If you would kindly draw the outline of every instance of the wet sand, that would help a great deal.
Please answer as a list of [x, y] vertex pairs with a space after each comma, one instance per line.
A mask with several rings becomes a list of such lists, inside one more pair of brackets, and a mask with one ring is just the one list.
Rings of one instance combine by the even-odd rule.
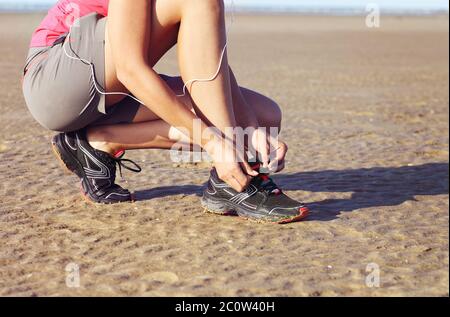
[[[275, 178], [291, 196], [311, 204], [312, 212], [308, 221], [283, 226], [258, 224], [231, 217], [219, 217], [203, 213], [198, 200], [209, 171], [207, 164], [177, 166], [170, 162], [168, 153], [161, 151], [140, 151], [127, 154], [142, 164], [144, 172], [138, 175], [126, 173], [129, 188], [135, 191], [139, 201], [133, 205], [93, 206], [80, 198], [77, 179], [61, 169], [50, 148], [51, 133], [40, 127], [28, 113], [21, 94], [20, 73], [31, 32], [41, 15], [4, 15], [0, 16], [0, 176], [0, 296], [79, 296], [83, 295], [116, 296], [267, 296], [449, 296], [448, 237], [449, 231], [448, 160], [449, 104], [448, 83], [448, 17], [383, 17], [381, 29], [368, 29], [359, 17], [238, 16], [230, 34], [230, 61], [241, 84], [265, 93], [279, 102], [285, 115], [283, 137], [290, 146], [287, 169]], [[80, 267], [80, 288], [66, 286], [66, 266], [72, 262]], [[366, 286], [367, 266], [374, 262], [380, 269], [380, 288]], [[157, 68], [161, 71], [177, 75], [176, 60], [172, 52]]]

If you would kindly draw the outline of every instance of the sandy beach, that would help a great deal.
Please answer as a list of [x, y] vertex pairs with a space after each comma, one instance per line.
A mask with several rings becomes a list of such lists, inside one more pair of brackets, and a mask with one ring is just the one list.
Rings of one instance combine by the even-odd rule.
[[[222, 217], [204, 214], [199, 201], [209, 171], [207, 163], [174, 165], [165, 151], [140, 151], [128, 153], [128, 157], [140, 163], [145, 170], [140, 174], [125, 173], [128, 188], [136, 192], [138, 200], [135, 204], [115, 206], [94, 206], [81, 199], [77, 177], [66, 174], [52, 154], [49, 140], [53, 134], [39, 126], [28, 113], [21, 92], [20, 77], [31, 33], [43, 16], [39, 14], [0, 14], [0, 291], [1, 296], [331, 296], [449, 296], [449, 272], [449, 151], [449, 72], [448, 17], [383, 17], [380, 29], [367, 29], [363, 17], [238, 16], [230, 32], [230, 61], [241, 85], [263, 92], [279, 102], [284, 112], [283, 138], [290, 146], [287, 169], [274, 178], [289, 195], [310, 204], [312, 211], [308, 221], [281, 226], [255, 223], [232, 217]], [[173, 75], [178, 73], [175, 55], [172, 51], [157, 67], [159, 71]], [[71, 264], [80, 268], [80, 287], [68, 287], [66, 267]], [[380, 287], [370, 287], [366, 283], [368, 265], [379, 268]]]

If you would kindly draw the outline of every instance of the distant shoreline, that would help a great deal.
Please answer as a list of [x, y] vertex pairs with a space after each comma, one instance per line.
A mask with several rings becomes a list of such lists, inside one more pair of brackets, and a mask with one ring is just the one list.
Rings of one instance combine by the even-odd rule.
[[[368, 13], [361, 11], [352, 11], [344, 10], [340, 11], [304, 10], [275, 10], [253, 9], [240, 9], [233, 12], [237, 15], [292, 15], [315, 16], [333, 16], [338, 17], [364, 16]], [[388, 11], [381, 14], [387, 16], [444, 16], [449, 17], [449, 12], [444, 10], [416, 11], [418, 10], [407, 11], [403, 10], [399, 11], [393, 10]], [[0, 7], [0, 14], [46, 14], [49, 8], [35, 9], [37, 8], [23, 9], [8, 9]]]

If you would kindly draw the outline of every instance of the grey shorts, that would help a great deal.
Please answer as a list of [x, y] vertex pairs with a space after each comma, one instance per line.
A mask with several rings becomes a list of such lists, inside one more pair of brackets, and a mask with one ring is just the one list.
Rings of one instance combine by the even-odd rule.
[[[104, 93], [105, 81], [105, 27], [107, 18], [94, 13], [83, 17], [75, 22], [77, 26], [72, 28], [69, 40], [64, 35], [51, 47], [30, 48], [24, 71], [23, 92], [28, 109], [37, 122], [46, 128], [54, 131], [65, 132], [77, 131], [88, 126], [97, 125], [128, 123], [133, 121], [141, 105], [129, 96], [116, 105], [106, 108], [105, 97], [96, 90], [94, 80], [96, 80], [98, 88]], [[91, 68], [88, 64], [78, 60], [71, 59], [64, 54], [63, 45], [69, 55], [76, 55], [94, 64], [95, 78], [93, 78]]]

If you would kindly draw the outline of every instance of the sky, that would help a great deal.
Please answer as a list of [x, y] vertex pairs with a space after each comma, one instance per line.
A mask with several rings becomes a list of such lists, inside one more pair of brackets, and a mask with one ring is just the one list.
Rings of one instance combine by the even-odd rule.
[[[408, 10], [421, 9], [435, 9], [448, 10], [449, 4], [448, 0], [234, 0], [235, 5], [238, 7], [246, 7], [250, 8], [261, 7], [268, 7], [275, 6], [287, 8], [301, 6], [311, 8], [345, 8], [354, 7], [359, 8], [364, 7], [369, 3], [375, 3], [379, 4], [381, 8], [402, 9]], [[0, 0], [0, 4], [13, 3], [16, 5], [29, 4], [49, 4], [56, 2], [56, 0]], [[232, 0], [224, 0], [229, 3]]]

